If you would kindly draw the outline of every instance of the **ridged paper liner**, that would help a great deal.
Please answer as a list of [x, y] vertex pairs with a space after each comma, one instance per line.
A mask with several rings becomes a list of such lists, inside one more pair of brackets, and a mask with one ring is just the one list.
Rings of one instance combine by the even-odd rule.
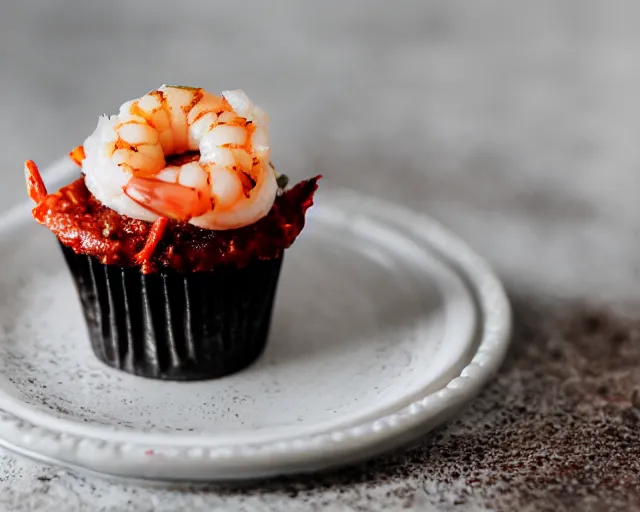
[[237, 372], [252, 363], [262, 352], [266, 343], [282, 258], [266, 261], [255, 260], [245, 267], [221, 266], [213, 271], [187, 274], [169, 273], [141, 274], [138, 269], [101, 264], [96, 258], [76, 254], [72, 249], [62, 246], [64, 254], [79, 293], [94, 353], [103, 363], [129, 373], [149, 378], [169, 380], [195, 380], [215, 378]]

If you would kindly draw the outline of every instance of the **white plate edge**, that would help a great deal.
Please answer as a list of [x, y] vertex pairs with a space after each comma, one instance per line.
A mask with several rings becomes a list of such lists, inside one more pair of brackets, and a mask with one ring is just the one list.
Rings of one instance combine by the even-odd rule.
[[[88, 438], [78, 439], [30, 423], [7, 413], [0, 414], [0, 431], [14, 440], [2, 438], [0, 444], [37, 458], [58, 460], [69, 465], [87, 467], [81, 462], [80, 451], [90, 462], [95, 455], [102, 459], [116, 457], [120, 471], [113, 473], [134, 475], [153, 464], [158, 471], [165, 461], [170, 467], [187, 463], [198, 471], [203, 467], [211, 469], [203, 478], [207, 479], [220, 477], [241, 478], [290, 472], [286, 470], [268, 471], [273, 458], [280, 456], [281, 465], [291, 464], [300, 468], [301, 459], [316, 461], [312, 464], [317, 467], [333, 453], [333, 459], [345, 458], [347, 453], [362, 452], [368, 447], [371, 454], [388, 449], [402, 440], [415, 437], [417, 431], [426, 430], [426, 423], [471, 399], [498, 369], [507, 351], [511, 327], [511, 315], [508, 300], [501, 284], [488, 265], [461, 240], [437, 222], [421, 214], [414, 214], [423, 221], [417, 227], [414, 222], [409, 229], [462, 268], [476, 296], [484, 320], [480, 344], [470, 363], [444, 389], [416, 401], [400, 411], [354, 427], [326, 434], [261, 445], [249, 445], [227, 448], [206, 448], [196, 445], [165, 454], [162, 458], [150, 457], [149, 450], [155, 447], [129, 445]], [[346, 200], [351, 197], [396, 213], [397, 218], [405, 217], [408, 210], [373, 197], [369, 198], [357, 192], [332, 190], [332, 194], [341, 194]], [[59, 180], [70, 175], [72, 169], [67, 161], [58, 162], [51, 172], [43, 172], [45, 181]], [[12, 210], [5, 218], [23, 217], [28, 210], [22, 204]], [[77, 455], [69, 460], [57, 453], [62, 443], [66, 446], [65, 451]], [[49, 448], [49, 455], [33, 451], [44, 442]], [[255, 471], [249, 472], [241, 467], [248, 462], [255, 464]], [[125, 453], [135, 456], [126, 463], [122, 458]], [[185, 479], [198, 479], [196, 475], [185, 475]], [[122, 471], [122, 465], [129, 463], [128, 471]]]

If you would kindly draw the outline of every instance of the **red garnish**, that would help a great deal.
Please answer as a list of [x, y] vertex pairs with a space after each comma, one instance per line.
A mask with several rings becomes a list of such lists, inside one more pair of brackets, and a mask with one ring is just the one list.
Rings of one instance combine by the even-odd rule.
[[25, 178], [27, 185], [27, 191], [30, 198], [37, 204], [41, 203], [47, 196], [47, 191], [37, 166], [32, 160], [27, 160], [24, 166]]
[[150, 260], [157, 246], [161, 240], [167, 225], [169, 219], [165, 217], [161, 217], [153, 223], [142, 251], [135, 255], [135, 260], [142, 265]]
[[33, 210], [35, 220], [49, 228], [63, 244], [70, 247], [77, 253], [94, 256], [104, 264], [116, 264], [126, 267], [140, 267], [143, 273], [170, 270], [181, 272], [207, 271], [223, 264], [231, 264], [241, 267], [253, 259], [271, 259], [277, 257], [292, 244], [304, 226], [306, 210], [313, 204], [313, 198], [320, 175], [298, 184], [278, 197], [268, 215], [252, 225], [226, 231], [210, 231], [177, 221], [168, 220], [162, 224], [147, 222], [123, 216], [99, 203], [89, 192], [82, 178], [65, 187], [55, 194], [44, 195]]
[[82, 163], [86, 157], [85, 154], [84, 149], [82, 145], [80, 145], [73, 149], [68, 155], [71, 160], [79, 166], [82, 166]]

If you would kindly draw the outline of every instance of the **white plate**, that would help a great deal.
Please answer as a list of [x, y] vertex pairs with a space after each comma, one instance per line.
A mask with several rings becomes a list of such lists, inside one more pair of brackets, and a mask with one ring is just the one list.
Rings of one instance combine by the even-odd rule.
[[[39, 460], [115, 476], [146, 479], [198, 481], [240, 479], [316, 470], [369, 457], [408, 442], [444, 421], [471, 399], [496, 371], [507, 349], [510, 326], [510, 309], [501, 285], [484, 262], [463, 243], [432, 220], [389, 204], [350, 191], [320, 191], [302, 236], [286, 254], [268, 349], [257, 363], [245, 371], [221, 380], [190, 383], [152, 381], [134, 377], [103, 366], [91, 354], [76, 294], [53, 235], [30, 219], [27, 204], [0, 219], [0, 409], [0, 445]], [[66, 164], [46, 176], [52, 188], [70, 179], [73, 169]]]

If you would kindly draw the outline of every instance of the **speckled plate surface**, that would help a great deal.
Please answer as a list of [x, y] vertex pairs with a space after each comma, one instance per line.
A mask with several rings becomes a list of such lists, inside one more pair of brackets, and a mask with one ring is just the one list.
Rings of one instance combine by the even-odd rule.
[[[103, 366], [91, 353], [75, 292], [53, 235], [30, 220], [26, 204], [0, 218], [0, 445], [36, 459], [114, 476], [144, 479], [197, 481], [239, 479], [316, 470], [365, 458], [407, 443], [447, 419], [473, 397], [499, 367], [507, 348], [510, 325], [509, 305], [500, 284], [485, 263], [464, 244], [432, 220], [378, 200], [347, 191], [321, 191], [302, 236], [286, 255], [268, 349], [258, 362], [245, 371], [217, 381], [186, 383], [143, 380]], [[74, 171], [66, 162], [44, 174], [50, 190], [71, 179]]]

